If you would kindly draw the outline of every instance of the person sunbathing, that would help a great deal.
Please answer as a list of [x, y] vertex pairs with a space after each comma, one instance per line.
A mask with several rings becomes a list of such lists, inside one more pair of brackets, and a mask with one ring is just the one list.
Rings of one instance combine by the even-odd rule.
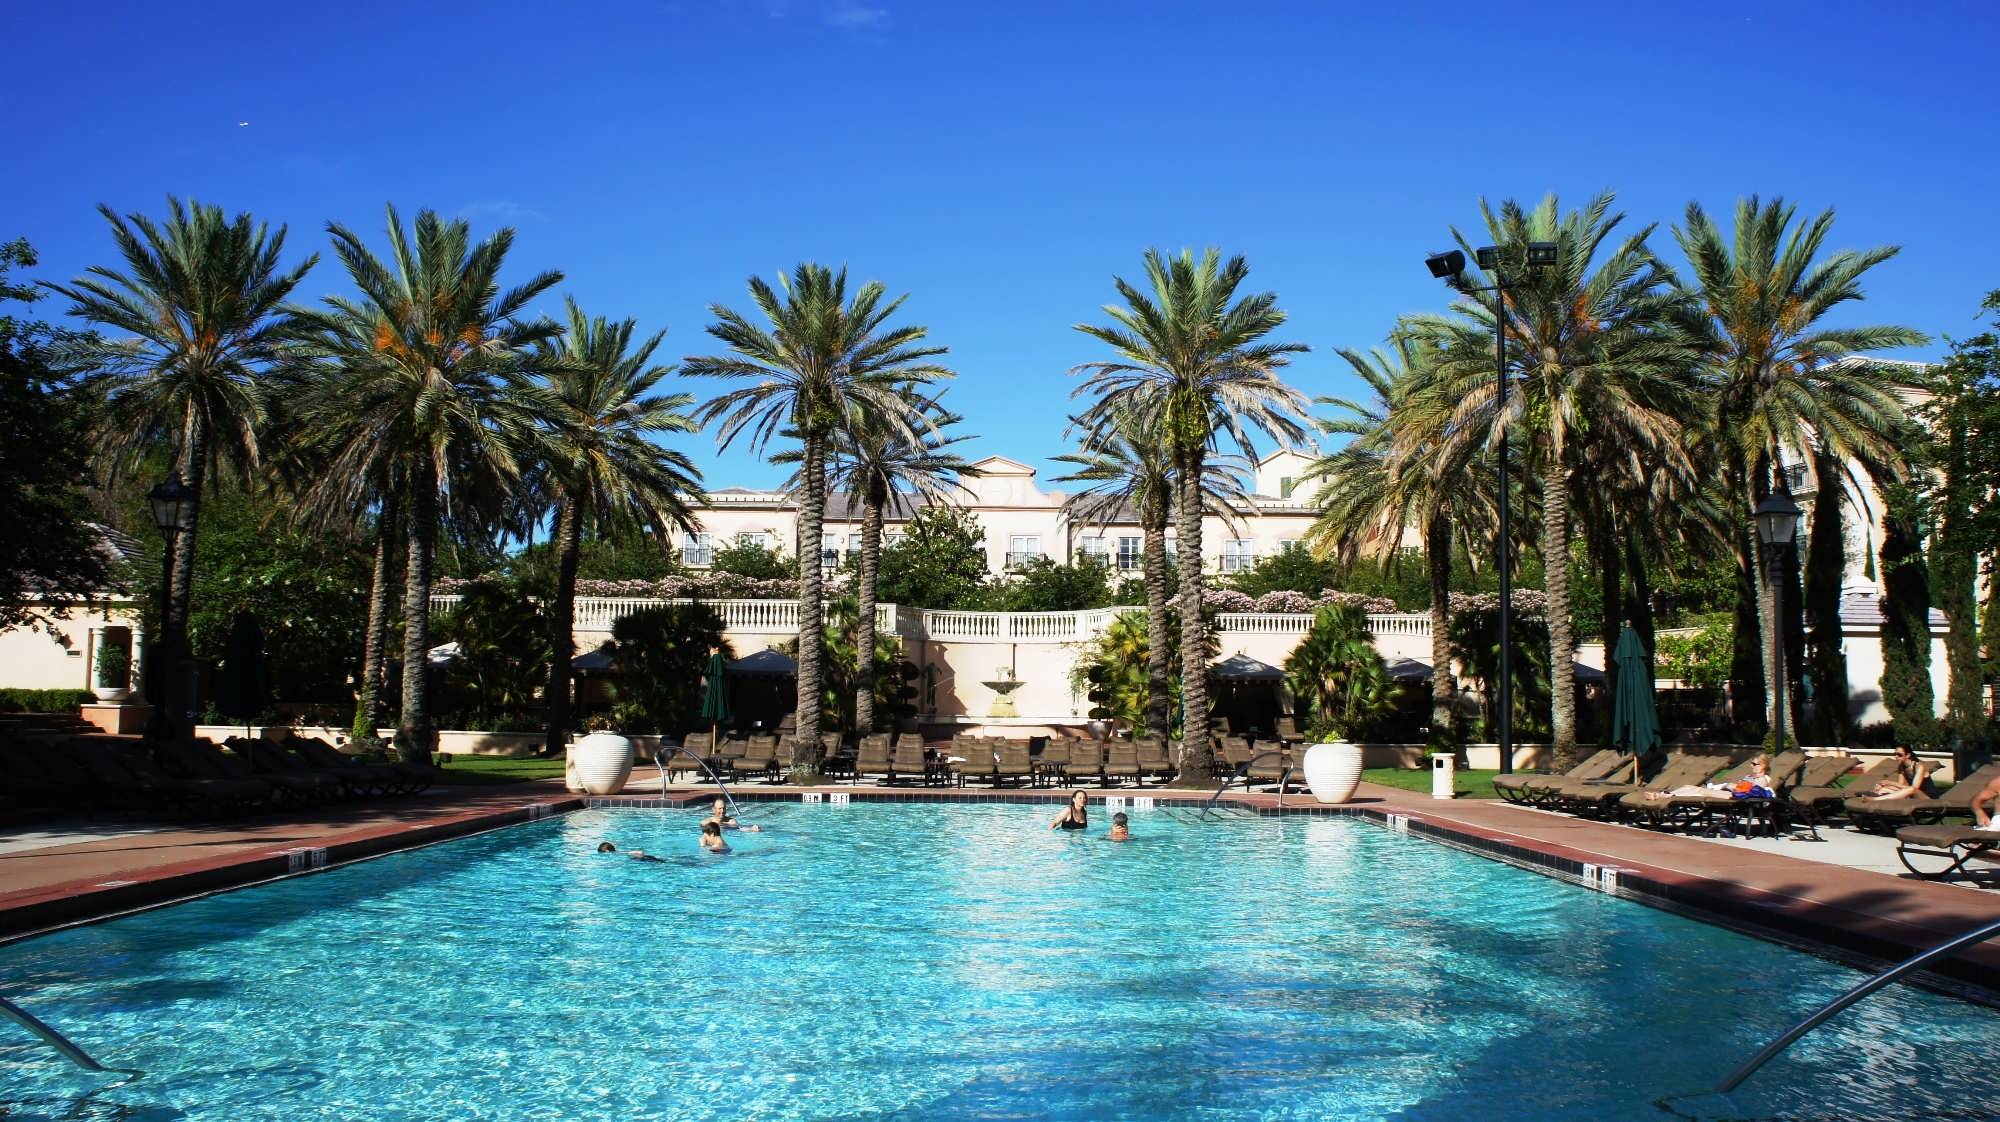
[[[1996, 778], [1973, 795], [1970, 803], [1975, 822], [1974, 829], [2000, 832], [2000, 778]], [[1990, 814], [1986, 807], [1991, 803], [1994, 809]]]
[[1878, 784], [1868, 792], [1868, 797], [1883, 799], [1915, 798], [1923, 796], [1932, 768], [1917, 758], [1911, 746], [1903, 744], [1894, 747], [1897, 764], [1896, 776]]

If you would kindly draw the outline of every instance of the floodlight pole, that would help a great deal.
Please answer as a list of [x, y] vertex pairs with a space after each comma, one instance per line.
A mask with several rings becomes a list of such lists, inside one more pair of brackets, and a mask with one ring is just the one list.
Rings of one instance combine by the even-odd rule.
[[[1498, 737], [1499, 773], [1509, 775], [1513, 772], [1511, 654], [1512, 562], [1509, 481], [1509, 435], [1504, 427], [1497, 450], [1499, 537], [1497, 555], [1499, 559], [1499, 701], [1500, 719]], [[1504, 419], [1508, 405], [1508, 381], [1506, 375], [1505, 276], [1496, 269], [1493, 287], [1495, 306], [1497, 415]]]

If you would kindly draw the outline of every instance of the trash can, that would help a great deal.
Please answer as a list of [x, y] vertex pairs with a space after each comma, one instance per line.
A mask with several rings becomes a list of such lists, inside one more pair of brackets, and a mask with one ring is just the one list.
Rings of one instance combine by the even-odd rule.
[[1455, 754], [1439, 754], [1431, 757], [1433, 770], [1433, 781], [1432, 790], [1433, 798], [1439, 800], [1450, 800], [1455, 798]]

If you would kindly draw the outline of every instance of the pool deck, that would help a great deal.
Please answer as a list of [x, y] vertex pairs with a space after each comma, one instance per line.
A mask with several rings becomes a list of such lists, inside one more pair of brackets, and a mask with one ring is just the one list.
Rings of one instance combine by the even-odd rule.
[[[1893, 962], [1984, 923], [2000, 922], [2000, 891], [1961, 883], [1939, 883], [1776, 852], [1777, 846], [1735, 845], [1577, 819], [1486, 800], [1436, 801], [1417, 793], [1365, 783], [1354, 801], [1341, 808], [1323, 808], [1296, 793], [1284, 800], [1284, 813], [1322, 811], [1363, 816], [1558, 876], [1865, 959]], [[586, 804], [555, 779], [497, 787], [444, 788], [413, 798], [196, 828], [108, 823], [41, 824], [0, 831], [0, 939], [548, 816]], [[1058, 802], [1064, 792], [852, 787], [804, 788], [760, 785], [737, 792], [744, 800], [846, 795], [850, 800]], [[2000, 942], [1989, 942], [1948, 959], [1938, 972], [2000, 996]], [[657, 779], [635, 794], [587, 801], [594, 805], [662, 805]], [[1276, 795], [1232, 792], [1225, 800], [1238, 807], [1279, 813]], [[714, 795], [713, 787], [674, 786], [664, 794], [667, 805], [685, 805]], [[1200, 793], [1126, 789], [1103, 792], [1113, 797], [1202, 800]], [[1977, 884], [2000, 884], [1989, 864]], [[1600, 870], [1615, 870], [1615, 886]]]

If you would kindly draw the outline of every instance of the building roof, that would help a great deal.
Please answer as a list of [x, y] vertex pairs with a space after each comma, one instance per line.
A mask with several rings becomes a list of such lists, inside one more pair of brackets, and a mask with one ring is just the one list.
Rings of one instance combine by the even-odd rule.
[[[1876, 590], [1854, 590], [1843, 595], [1840, 605], [1840, 616], [1843, 626], [1878, 629], [1886, 623], [1883, 597]], [[1949, 632], [1949, 621], [1942, 611], [1932, 607], [1929, 612], [1929, 629], [1934, 633]]]

